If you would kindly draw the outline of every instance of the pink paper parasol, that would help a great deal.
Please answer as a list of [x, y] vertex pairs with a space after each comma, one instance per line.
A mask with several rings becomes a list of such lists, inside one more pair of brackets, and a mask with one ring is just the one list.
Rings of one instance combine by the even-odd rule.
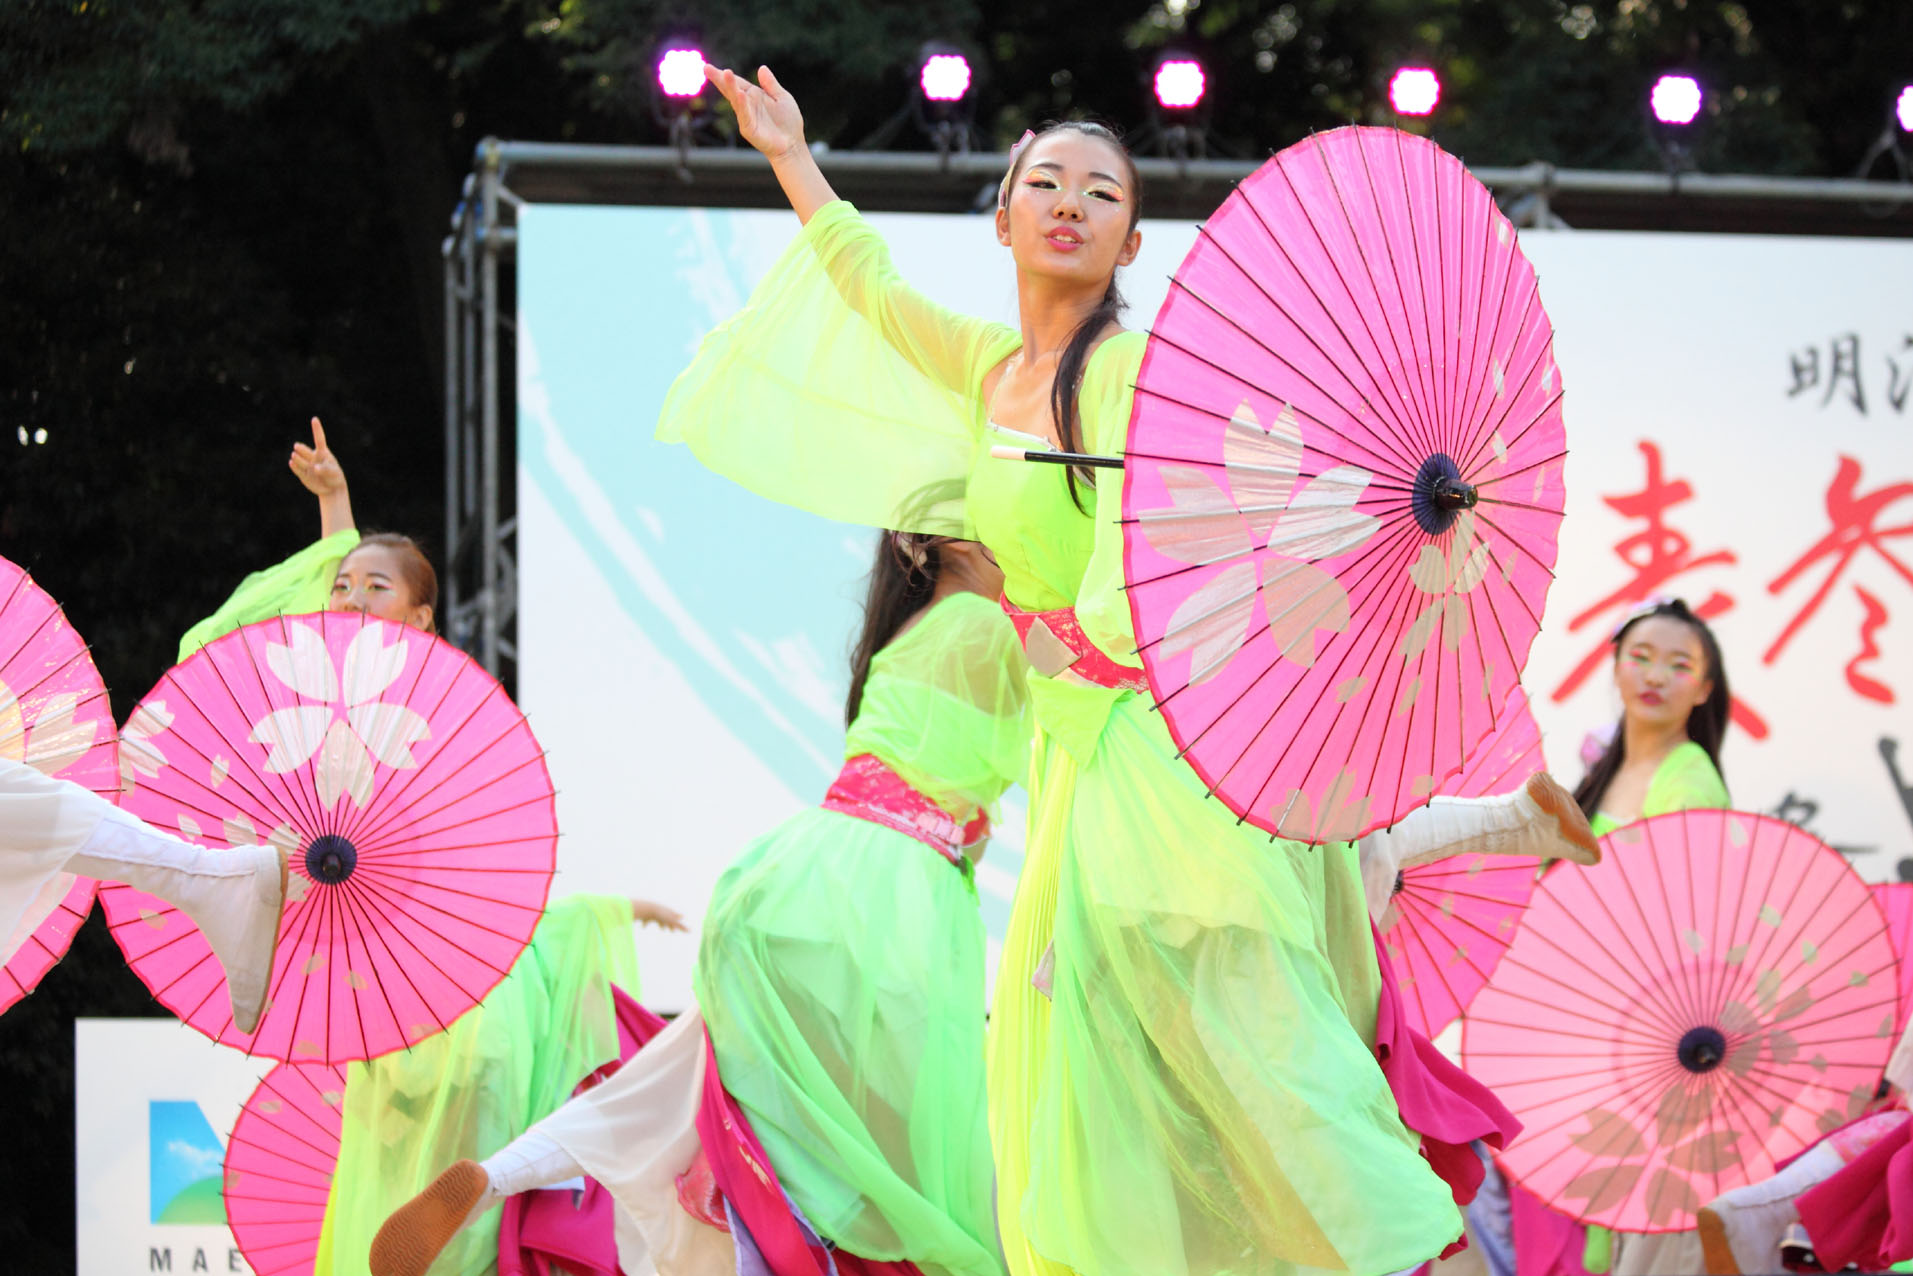
[[1463, 1020], [1463, 1059], [1470, 1073], [1494, 1090], [1524, 1123], [1524, 1134], [1498, 1158], [1505, 1172], [1551, 1207], [1582, 1220], [1626, 1231], [1663, 1232], [1690, 1229], [1701, 1206], [1722, 1192], [1771, 1176], [1777, 1164], [1859, 1114], [1871, 1101], [1893, 1041], [1896, 962], [1881, 913], [1863, 883], [1839, 855], [1790, 823], [1739, 812], [1693, 810], [1664, 815], [1617, 830], [1604, 839], [1601, 865], [1545, 875], [1513, 944]]
[[1897, 987], [1898, 992], [1896, 1030], [1903, 1030], [1913, 1013], [1913, 883], [1895, 882], [1874, 885], [1870, 888], [1886, 919], [1890, 938], [1899, 964]]
[[1158, 313], [1139, 375], [1124, 467], [1125, 573], [1142, 662], [1171, 734], [1209, 788], [1243, 819], [1275, 834], [1311, 841], [1346, 839], [1391, 822], [1427, 800], [1491, 731], [1539, 628], [1564, 499], [1560, 376], [1533, 272], [1488, 192], [1435, 144], [1391, 129], [1344, 127], [1286, 149], [1244, 182], [1203, 227]]
[[227, 1220], [235, 1239], [256, 1276], [312, 1273], [340, 1143], [346, 1075], [336, 1066], [316, 1064], [281, 1064], [265, 1076], [246, 1101], [230, 1135], [224, 1166], [223, 1191]]
[[[53, 600], [17, 565], [0, 558], [0, 757], [24, 763], [46, 774], [75, 782], [117, 802], [119, 785], [117, 741], [108, 694], [88, 650]], [[90, 910], [97, 885], [90, 880], [62, 873], [42, 889], [11, 934], [0, 934], [0, 1013], [32, 991], [44, 974], [63, 956]]]
[[374, 1057], [439, 1031], [480, 1000], [508, 972], [541, 915], [555, 860], [553, 793], [539, 746], [502, 687], [461, 652], [415, 629], [350, 614], [328, 613], [267, 620], [218, 639], [169, 672], [137, 708], [123, 735], [125, 755], [138, 780], [123, 804], [151, 822], [210, 845], [277, 844], [289, 850], [293, 874], [265, 1015], [251, 1038], [232, 1028], [221, 971], [199, 933], [167, 904], [124, 886], [108, 885], [100, 894], [110, 927], [136, 973], [179, 1017], [216, 1039], [268, 1057], [330, 1063]]
[[[1514, 935], [1534, 889], [1540, 862], [1537, 857], [1472, 855], [1407, 867], [1381, 932], [1412, 1026], [1432, 1040], [1460, 1016], [1490, 977]], [[1534, 771], [1545, 770], [1540, 733], [1529, 710], [1525, 691], [1517, 685], [1509, 693], [1495, 731], [1474, 751], [1461, 773], [1441, 786], [1444, 793], [1461, 797], [1495, 796], [1518, 787]]]

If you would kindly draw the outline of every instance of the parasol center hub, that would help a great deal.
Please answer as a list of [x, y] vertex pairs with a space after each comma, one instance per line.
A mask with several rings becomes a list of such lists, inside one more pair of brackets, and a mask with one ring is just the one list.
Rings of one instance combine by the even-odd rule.
[[304, 860], [307, 874], [313, 881], [325, 884], [337, 885], [348, 879], [355, 869], [358, 853], [352, 842], [339, 834], [324, 834], [314, 839], [305, 852]]
[[1438, 452], [1429, 456], [1420, 466], [1411, 487], [1411, 508], [1418, 524], [1430, 537], [1447, 532], [1462, 511], [1474, 507], [1478, 502], [1477, 488], [1462, 480], [1459, 466], [1448, 454]]
[[1682, 1037], [1676, 1051], [1680, 1065], [1692, 1073], [1701, 1074], [1712, 1070], [1725, 1060], [1727, 1042], [1723, 1033], [1717, 1028], [1710, 1026], [1690, 1028]]

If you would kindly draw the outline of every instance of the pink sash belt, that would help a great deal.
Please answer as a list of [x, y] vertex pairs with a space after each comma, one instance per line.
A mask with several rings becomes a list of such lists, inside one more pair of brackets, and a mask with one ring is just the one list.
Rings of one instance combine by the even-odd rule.
[[824, 808], [887, 827], [923, 843], [967, 873], [971, 862], [963, 850], [984, 840], [990, 834], [988, 813], [981, 811], [965, 825], [909, 783], [875, 755], [866, 753], [847, 759], [821, 804]]
[[1096, 685], [1123, 691], [1148, 692], [1146, 677], [1142, 668], [1122, 665], [1109, 658], [1086, 637], [1072, 607], [1032, 613], [1017, 606], [1004, 597], [1000, 604], [1013, 623], [1031, 666], [1049, 678], [1066, 671]]

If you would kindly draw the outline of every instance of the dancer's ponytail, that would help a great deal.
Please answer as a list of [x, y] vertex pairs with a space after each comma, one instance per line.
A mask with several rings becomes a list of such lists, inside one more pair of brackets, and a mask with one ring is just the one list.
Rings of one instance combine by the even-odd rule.
[[876, 654], [896, 637], [906, 623], [931, 602], [940, 570], [940, 545], [948, 538], [887, 530], [880, 535], [864, 609], [864, 627], [852, 653], [850, 686], [845, 708], [845, 723], [848, 727], [858, 715], [871, 663]]

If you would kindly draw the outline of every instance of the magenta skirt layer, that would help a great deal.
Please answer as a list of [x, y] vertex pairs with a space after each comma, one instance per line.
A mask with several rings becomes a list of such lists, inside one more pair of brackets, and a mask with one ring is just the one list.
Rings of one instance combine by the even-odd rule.
[[[1372, 927], [1382, 979], [1377, 1022], [1377, 1056], [1405, 1125], [1421, 1136], [1421, 1149], [1431, 1166], [1448, 1185], [1458, 1206], [1465, 1206], [1478, 1192], [1486, 1169], [1472, 1145], [1478, 1139], [1499, 1152], [1521, 1131], [1520, 1123], [1495, 1095], [1437, 1050], [1427, 1038], [1409, 1026], [1392, 966], [1383, 948], [1380, 934]], [[1466, 1247], [1465, 1235], [1443, 1253], [1444, 1257]]]
[[1815, 1257], [1827, 1271], [1837, 1271], [1851, 1263], [1866, 1271], [1882, 1271], [1913, 1256], [1913, 1122], [1901, 1123], [1836, 1173], [1797, 1199], [1798, 1212], [1813, 1244]]
[[1588, 1276], [1582, 1261], [1586, 1246], [1587, 1230], [1584, 1224], [1548, 1208], [1538, 1197], [1510, 1181], [1508, 1186], [1511, 1209], [1511, 1222], [1516, 1258], [1516, 1269], [1520, 1276]]
[[[575, 1201], [570, 1189], [541, 1190], [509, 1196], [504, 1204], [499, 1237], [498, 1276], [621, 1276], [615, 1241], [615, 1204], [606, 1188], [587, 1177], [585, 1194]], [[580, 1083], [578, 1093], [600, 1082], [666, 1026], [665, 1022], [614, 985], [612, 991], [620, 1048], [619, 1059], [604, 1066]]]

